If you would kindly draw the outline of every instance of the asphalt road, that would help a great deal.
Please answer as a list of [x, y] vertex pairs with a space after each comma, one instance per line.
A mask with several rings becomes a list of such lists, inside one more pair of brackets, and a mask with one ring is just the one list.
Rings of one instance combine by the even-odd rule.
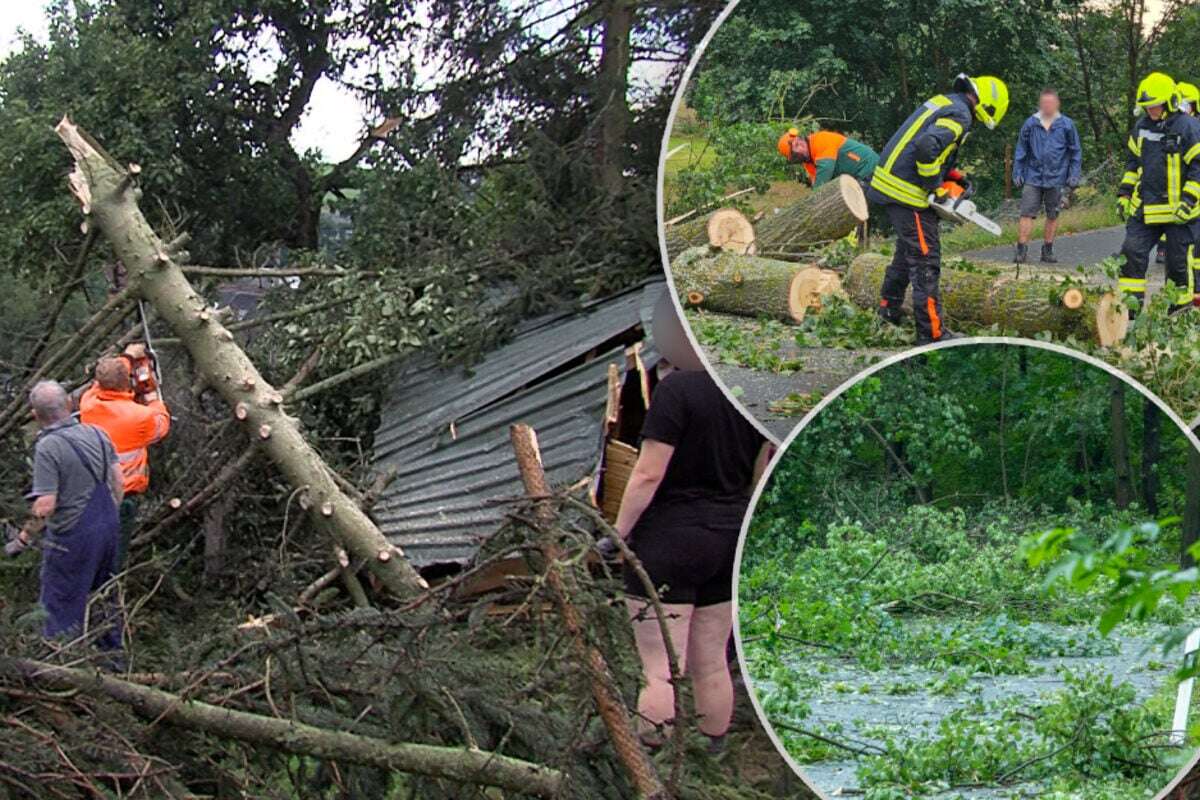
[[[1044, 265], [1037, 261], [1041, 248], [1041, 239], [1035, 239], [1029, 244], [1031, 264], [1049, 269], [1073, 270], [1077, 267], [1094, 265], [1120, 251], [1124, 235], [1123, 225], [1079, 233], [1063, 235], [1056, 238], [1054, 252], [1060, 263], [1053, 265]], [[961, 255], [972, 261], [979, 260], [1012, 263], [1015, 247], [1012, 243], [995, 247], [971, 251]]]

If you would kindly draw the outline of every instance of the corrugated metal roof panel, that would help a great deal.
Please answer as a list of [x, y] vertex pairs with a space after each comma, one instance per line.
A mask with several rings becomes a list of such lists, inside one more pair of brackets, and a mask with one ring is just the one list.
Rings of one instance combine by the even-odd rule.
[[548, 478], [553, 486], [574, 482], [590, 474], [599, 463], [608, 366], [625, 367], [624, 348], [619, 346], [551, 377], [542, 379], [644, 322], [647, 300], [663, 283], [659, 281], [586, 306], [579, 312], [534, 320], [469, 372], [429, 366], [429, 361], [414, 362], [401, 370], [376, 439], [376, 469], [395, 468], [396, 476], [372, 510], [383, 531], [415, 565], [470, 561], [483, 541], [497, 530], [507, 509], [495, 500], [519, 496], [523, 491], [509, 441], [509, 425], [522, 421], [536, 429]]

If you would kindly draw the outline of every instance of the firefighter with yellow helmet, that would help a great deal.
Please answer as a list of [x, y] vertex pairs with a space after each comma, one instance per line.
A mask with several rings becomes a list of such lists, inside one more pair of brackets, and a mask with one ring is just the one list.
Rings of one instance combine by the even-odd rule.
[[906, 290], [911, 282], [918, 345], [954, 337], [943, 325], [940, 295], [940, 251], [939, 218], [930, 205], [930, 195], [958, 197], [969, 187], [964, 174], [955, 167], [958, 153], [975, 120], [992, 130], [1006, 114], [1009, 102], [1007, 87], [1003, 81], [993, 76], [970, 77], [961, 73], [955, 80], [952, 93], [935, 96], [916, 109], [888, 141], [872, 177], [867, 199], [884, 206], [897, 236], [895, 253], [883, 280], [879, 312], [886, 321], [899, 323]]
[[1185, 82], [1177, 82], [1177, 88], [1180, 98], [1180, 109], [1184, 112], [1193, 117], [1200, 117], [1200, 88], [1193, 84]]
[[1146, 76], [1138, 86], [1136, 102], [1142, 113], [1128, 137], [1126, 168], [1117, 192], [1119, 213], [1126, 221], [1126, 233], [1122, 251], [1125, 260], [1121, 268], [1120, 287], [1125, 295], [1144, 300], [1149, 253], [1154, 244], [1165, 235], [1166, 243], [1166, 278], [1177, 288], [1170, 310], [1177, 311], [1192, 305], [1200, 296], [1196, 273], [1200, 266], [1195, 250], [1200, 216], [1200, 122], [1181, 110], [1181, 97], [1177, 83], [1166, 74], [1155, 72]]

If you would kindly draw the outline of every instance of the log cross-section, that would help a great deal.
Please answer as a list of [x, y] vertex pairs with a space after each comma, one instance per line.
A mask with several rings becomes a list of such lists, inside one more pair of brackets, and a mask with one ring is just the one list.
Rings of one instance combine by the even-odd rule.
[[[403, 597], [428, 587], [424, 580], [404, 558], [389, 558], [394, 548], [360, 507], [341, 490], [327, 465], [302, 434], [297, 420], [286, 414], [281, 404], [273, 401], [280, 395], [264, 377], [190, 284], [168, 246], [155, 233], [138, 207], [140, 193], [132, 173], [109, 156], [88, 134], [65, 116], [55, 129], [76, 162], [68, 181], [86, 216], [85, 226], [96, 226], [125, 265], [131, 291], [154, 306], [159, 316], [171, 326], [207, 383], [228, 402], [234, 415], [296, 490], [304, 494], [313, 524], [368, 564], [390, 591]], [[320, 513], [328, 507], [332, 514]]]

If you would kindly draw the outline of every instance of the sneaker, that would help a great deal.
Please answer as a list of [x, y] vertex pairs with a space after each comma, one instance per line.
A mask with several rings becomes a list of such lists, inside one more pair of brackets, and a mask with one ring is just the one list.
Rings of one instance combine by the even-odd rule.
[[1028, 245], [1023, 243], [1017, 243], [1014, 258], [1014, 263], [1020, 264], [1028, 262]]
[[1053, 252], [1053, 243], [1044, 243], [1042, 246], [1040, 260], [1044, 263], [1059, 263]]

